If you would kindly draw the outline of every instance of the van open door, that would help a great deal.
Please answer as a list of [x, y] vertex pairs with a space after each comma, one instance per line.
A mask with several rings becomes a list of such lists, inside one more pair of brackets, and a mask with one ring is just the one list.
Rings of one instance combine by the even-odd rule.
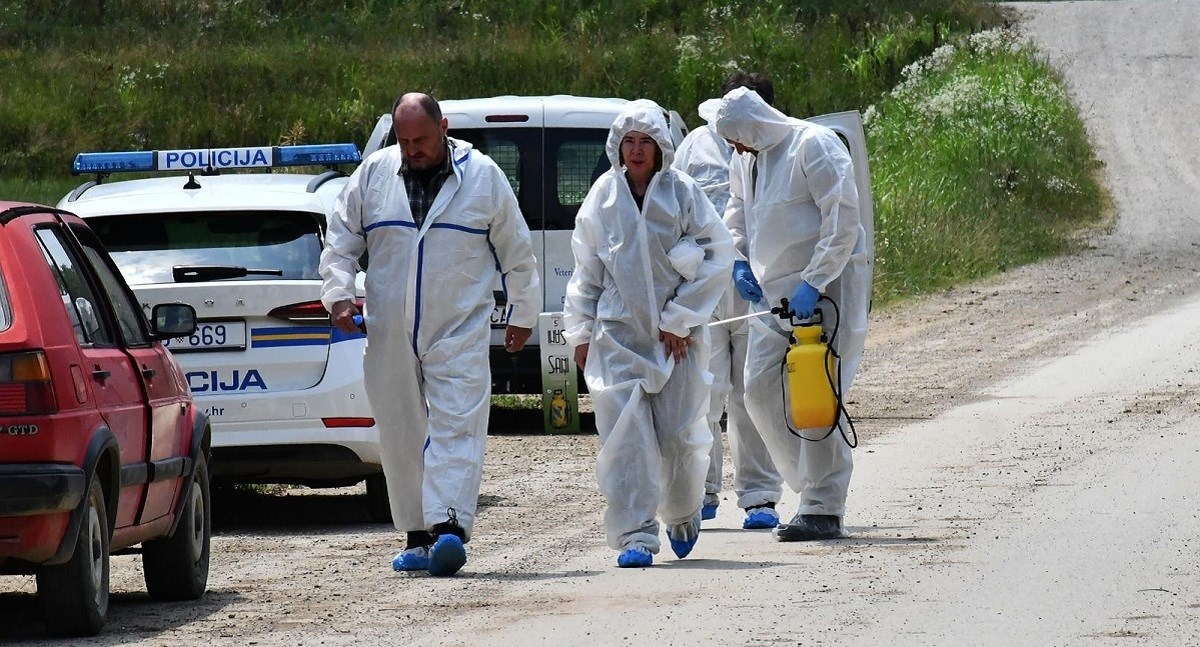
[[856, 110], [812, 117], [807, 120], [830, 128], [840, 137], [847, 146], [854, 165], [856, 185], [858, 191], [860, 220], [866, 234], [866, 245], [868, 252], [868, 273], [873, 276], [875, 259], [873, 212], [873, 204], [865, 134], [860, 114]]
[[368, 139], [361, 156], [363, 160], [372, 153], [384, 147], [387, 139], [392, 130], [392, 115], [389, 113], [381, 115]]

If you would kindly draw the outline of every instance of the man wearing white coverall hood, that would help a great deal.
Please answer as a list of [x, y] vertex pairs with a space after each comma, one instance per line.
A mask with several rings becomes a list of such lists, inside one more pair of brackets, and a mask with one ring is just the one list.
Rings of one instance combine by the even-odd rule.
[[[783, 480], [773, 463], [768, 450], [745, 407], [743, 380], [750, 322], [743, 320], [709, 326], [711, 352], [709, 369], [713, 377], [708, 423], [714, 438], [706, 484], [706, 493], [702, 517], [715, 518], [723, 479], [721, 424], [722, 414], [726, 414], [729, 440], [734, 466], [734, 484], [738, 507], [745, 509], [744, 529], [774, 528], [779, 520], [775, 507], [781, 497]], [[729, 199], [730, 165], [735, 150], [712, 129], [719, 100], [713, 99], [700, 104], [698, 112], [708, 123], [691, 131], [680, 145], [672, 165], [694, 178], [712, 202], [718, 213], [723, 214]], [[746, 315], [749, 303], [740, 298], [731, 281], [712, 316], [714, 321]], [[745, 85], [768, 95], [772, 94], [770, 82], [760, 75], [738, 71], [729, 76], [722, 85], [726, 91]]]
[[541, 295], [530, 235], [503, 170], [467, 142], [445, 136], [447, 125], [436, 102], [427, 95], [407, 94], [398, 101], [393, 116], [398, 143], [370, 155], [349, 179], [331, 215], [320, 267], [324, 282], [322, 300], [338, 328], [355, 330], [354, 281], [360, 255], [368, 251], [365, 326], [368, 333], [364, 364], [367, 390], [380, 431], [380, 448], [395, 527], [408, 533], [407, 547], [392, 562], [399, 571], [426, 570], [435, 575], [453, 575], [466, 561], [465, 547], [474, 521], [481, 478], [490, 405], [489, 337], [494, 285], [502, 276], [510, 311], [506, 346], [511, 353], [522, 348], [541, 310]]
[[[763, 101], [756, 93], [741, 87], [726, 94], [718, 108], [715, 127], [719, 135], [732, 142], [739, 153], [751, 152], [731, 176], [731, 198], [725, 216], [740, 258], [747, 260], [754, 275], [746, 280], [760, 282], [763, 299], [752, 307], [761, 311], [787, 297], [800, 317], [811, 316], [818, 292], [834, 299], [840, 311], [840, 323], [829, 307], [822, 306], [826, 331], [838, 326], [835, 347], [840, 356], [841, 388], [845, 395], [861, 362], [870, 297], [869, 248], [859, 217], [857, 188], [851, 158], [834, 131], [810, 122], [789, 118]], [[846, 497], [852, 470], [851, 450], [836, 431], [821, 441], [804, 440], [789, 432], [783, 403], [780, 367], [788, 346], [790, 330], [775, 316], [763, 316], [752, 320], [745, 378], [747, 407], [785, 481], [802, 496], [797, 516], [774, 531], [781, 542], [841, 537]], [[828, 429], [800, 430], [807, 438], [820, 438]]]
[[611, 127], [606, 150], [612, 165], [593, 185], [579, 211], [572, 239], [576, 267], [567, 287], [564, 311], [566, 339], [575, 346], [593, 402], [602, 445], [597, 462], [597, 479], [608, 504], [604, 522], [609, 546], [620, 551], [618, 566], [648, 566], [660, 548], [658, 516], [665, 522], [674, 553], [683, 558], [697, 541], [711, 435], [705, 423], [711, 377], [707, 371], [707, 341], [704, 327], [726, 286], [733, 256], [730, 235], [696, 181], [670, 167], [674, 149], [662, 109], [651, 101], [641, 100], [629, 103]]

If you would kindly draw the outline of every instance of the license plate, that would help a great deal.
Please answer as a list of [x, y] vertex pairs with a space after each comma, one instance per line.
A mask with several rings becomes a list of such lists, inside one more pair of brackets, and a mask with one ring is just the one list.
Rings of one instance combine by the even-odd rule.
[[508, 317], [510, 313], [509, 307], [506, 303], [505, 305], [495, 305], [490, 319], [491, 323], [491, 329], [506, 329], [508, 322]]
[[163, 344], [173, 352], [180, 352], [210, 350], [238, 350], [246, 348], [246, 330], [244, 321], [226, 321], [222, 322], [209, 322], [197, 324], [196, 331], [190, 336], [164, 340]]

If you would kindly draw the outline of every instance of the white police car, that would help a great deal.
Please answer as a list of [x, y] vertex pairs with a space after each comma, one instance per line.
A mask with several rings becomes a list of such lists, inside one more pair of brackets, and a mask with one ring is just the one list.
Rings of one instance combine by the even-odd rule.
[[[85, 218], [107, 248], [143, 304], [181, 302], [193, 305], [199, 318], [195, 335], [170, 341], [197, 404], [211, 417], [213, 432], [213, 475], [219, 481], [239, 483], [294, 483], [315, 486], [344, 486], [366, 480], [372, 518], [390, 518], [378, 447], [378, 434], [363, 384], [362, 361], [365, 339], [361, 334], [347, 335], [332, 327], [319, 299], [321, 286], [318, 265], [327, 216], [346, 179], [336, 166], [358, 164], [360, 156], [354, 144], [266, 147], [79, 154], [72, 173], [98, 175], [66, 196], [58, 205]], [[328, 166], [321, 174], [269, 173], [227, 173], [233, 169], [268, 169], [286, 166]], [[174, 176], [104, 182], [108, 175], [121, 172], [169, 172]]]

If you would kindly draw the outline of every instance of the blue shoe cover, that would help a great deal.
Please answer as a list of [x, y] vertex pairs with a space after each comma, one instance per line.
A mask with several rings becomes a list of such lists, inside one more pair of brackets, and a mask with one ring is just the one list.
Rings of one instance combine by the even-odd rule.
[[684, 558], [690, 553], [696, 544], [699, 538], [698, 535], [690, 540], [677, 540], [673, 538], [669, 538], [669, 542], [673, 551], [678, 558]]
[[747, 516], [743, 523], [743, 529], [768, 529], [775, 528], [779, 522], [778, 514], [771, 508], [762, 507], [757, 509], [753, 508], [747, 511]]
[[393, 570], [402, 572], [411, 571], [423, 571], [428, 569], [429, 565], [429, 546], [407, 549], [397, 554], [392, 561]]
[[697, 514], [690, 522], [668, 527], [667, 534], [672, 550], [678, 558], [684, 558], [691, 552], [699, 539], [701, 515]]
[[711, 505], [704, 505], [701, 510], [701, 520], [710, 520], [715, 518], [717, 513], [717, 507], [716, 503]]
[[451, 576], [457, 573], [467, 561], [464, 543], [456, 534], [444, 534], [439, 536], [430, 550], [430, 555], [428, 565], [428, 572], [435, 576]]
[[620, 553], [617, 559], [618, 566], [623, 568], [648, 567], [652, 565], [653, 557], [649, 550], [642, 546], [637, 545], [630, 546]]

